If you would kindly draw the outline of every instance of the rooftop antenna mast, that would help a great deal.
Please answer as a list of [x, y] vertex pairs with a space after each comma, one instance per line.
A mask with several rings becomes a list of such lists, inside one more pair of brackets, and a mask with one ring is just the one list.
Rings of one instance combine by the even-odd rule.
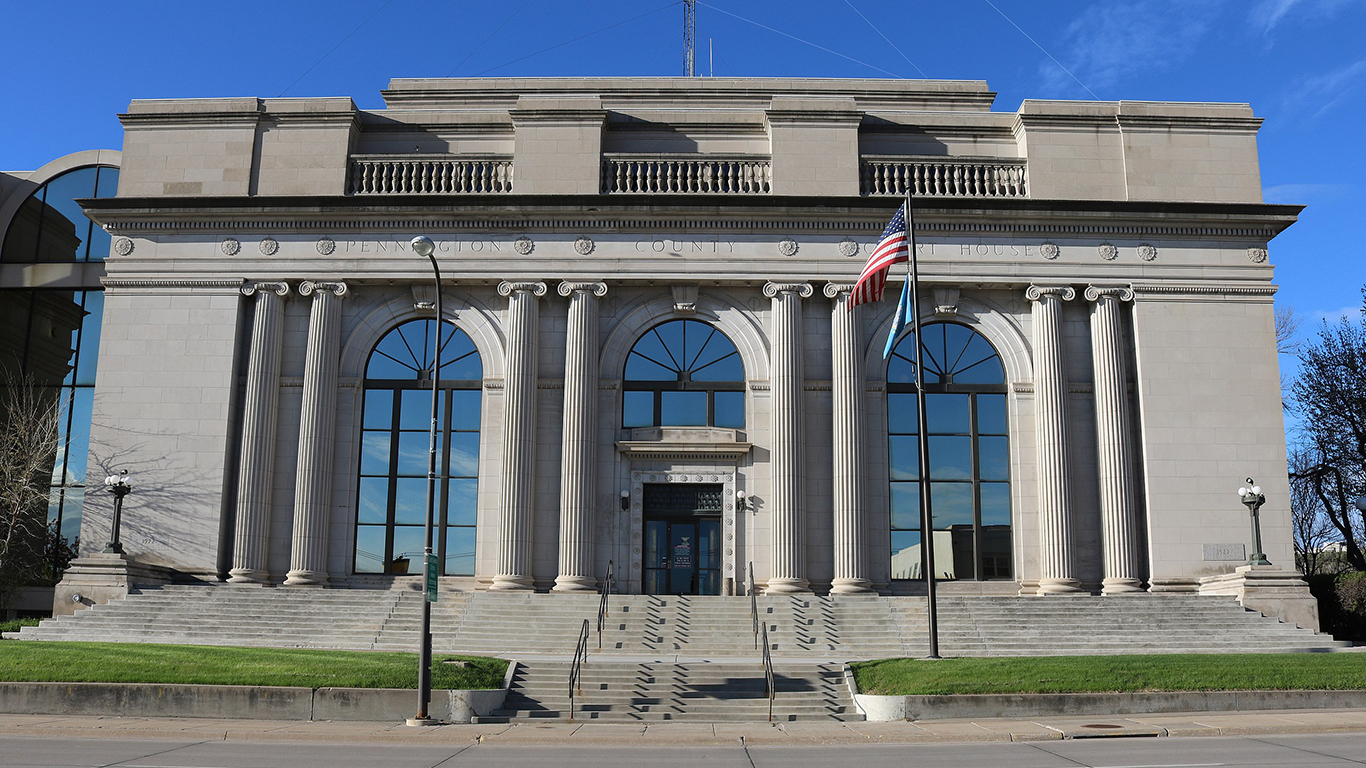
[[684, 75], [692, 78], [695, 74], [695, 14], [696, 0], [684, 0], [684, 31], [683, 35], [684, 51]]

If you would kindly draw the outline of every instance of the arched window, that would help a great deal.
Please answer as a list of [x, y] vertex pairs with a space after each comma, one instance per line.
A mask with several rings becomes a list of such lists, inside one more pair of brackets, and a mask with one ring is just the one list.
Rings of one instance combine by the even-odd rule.
[[8, 263], [42, 263], [103, 261], [110, 250], [110, 235], [86, 217], [75, 201], [79, 199], [113, 197], [117, 188], [119, 169], [107, 166], [90, 166], [69, 171], [49, 180], [32, 193], [19, 208], [8, 228], [0, 259]]
[[[977, 579], [1010, 578], [1012, 574], [1009, 456], [1005, 373], [999, 355], [985, 338], [966, 326], [954, 323], [934, 323], [923, 326], [926, 403], [930, 498], [933, 514], [935, 569], [938, 578]], [[913, 336], [910, 332], [897, 343], [887, 369], [892, 575], [896, 579], [921, 578], [919, 500], [921, 489]]]
[[674, 426], [707, 426], [743, 428], [745, 419], [743, 363], [735, 346], [723, 333], [708, 324], [693, 320], [672, 320], [654, 327], [643, 335], [628, 354], [624, 377], [623, 427]]
[[[394, 328], [378, 342], [368, 361], [365, 375], [354, 569], [356, 573], [420, 574], [426, 508], [432, 388], [431, 362], [437, 327], [436, 320], [413, 320]], [[468, 335], [450, 323], [443, 323], [439, 385], [435, 550], [445, 575], [474, 575], [482, 367], [480, 356]]]

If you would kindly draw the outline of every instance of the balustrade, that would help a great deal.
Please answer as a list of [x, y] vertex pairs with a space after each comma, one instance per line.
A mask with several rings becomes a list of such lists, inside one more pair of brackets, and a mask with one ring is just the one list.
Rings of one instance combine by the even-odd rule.
[[1028, 197], [1026, 166], [1024, 162], [1007, 159], [995, 159], [889, 158], [865, 157], [861, 164], [861, 194], [867, 196], [904, 195], [909, 187], [913, 195], [919, 197], [1001, 197], [1018, 198]]
[[355, 195], [388, 194], [468, 194], [511, 193], [513, 188], [513, 160], [508, 157], [415, 156], [353, 156], [350, 161], [348, 193]]
[[672, 193], [705, 194], [769, 194], [771, 190], [771, 163], [768, 158], [750, 157], [739, 158], [711, 157], [609, 157], [603, 160], [601, 191], [606, 194], [615, 193], [665, 194]]

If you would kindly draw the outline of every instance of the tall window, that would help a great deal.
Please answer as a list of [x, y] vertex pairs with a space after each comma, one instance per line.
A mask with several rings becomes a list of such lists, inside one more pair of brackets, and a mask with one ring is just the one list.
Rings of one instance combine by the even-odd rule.
[[[1011, 578], [1009, 455], [1004, 368], [997, 353], [986, 339], [968, 327], [953, 323], [935, 323], [923, 326], [923, 357], [928, 435], [930, 500], [933, 510], [935, 569], [938, 578], [975, 579]], [[913, 334], [907, 334], [897, 345], [888, 366], [889, 469], [891, 490], [891, 534], [893, 579], [921, 578], [919, 496], [924, 485], [920, 476]]]
[[[368, 361], [365, 380], [354, 571], [358, 573], [419, 574], [426, 512], [433, 346], [436, 342], [436, 320], [414, 320], [394, 328], [379, 341]], [[444, 575], [473, 575], [474, 568], [482, 367], [480, 356], [468, 335], [450, 323], [442, 323], [439, 391], [435, 549]]]
[[624, 378], [623, 426], [627, 428], [655, 426], [711, 426], [733, 428], [744, 428], [744, 366], [735, 345], [722, 333], [708, 324], [692, 320], [672, 320], [656, 326], [642, 336], [628, 354]]
[[[89, 283], [74, 290], [0, 289], [0, 382], [26, 380], [58, 400], [58, 450], [52, 459], [47, 522], [55, 534], [50, 546], [44, 584], [56, 580], [77, 546], [86, 489], [91, 416], [104, 296], [93, 273]], [[8, 227], [0, 253], [0, 262], [16, 264], [103, 261], [110, 250], [110, 236], [84, 216], [76, 199], [114, 196], [120, 171], [110, 166], [92, 166], [70, 170], [46, 182], [24, 200]], [[95, 477], [97, 487], [103, 476]]]

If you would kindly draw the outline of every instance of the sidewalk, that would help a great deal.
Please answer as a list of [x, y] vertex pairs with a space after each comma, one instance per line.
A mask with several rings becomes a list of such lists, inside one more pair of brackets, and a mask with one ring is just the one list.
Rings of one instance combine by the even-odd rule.
[[0, 715], [0, 735], [79, 738], [188, 739], [211, 741], [280, 742], [526, 745], [696, 746], [743, 743], [750, 745], [880, 744], [950, 742], [1032, 741], [1125, 736], [1214, 736], [1349, 732], [1366, 732], [1366, 710], [1284, 710], [1276, 711], [1073, 717], [1062, 716], [1033, 719], [936, 720], [919, 723], [818, 722], [711, 724], [680, 723], [630, 724], [561, 723], [496, 725], [479, 724], [416, 728], [397, 723], [333, 722], [293, 722], [172, 718], [129, 718], [86, 716]]

